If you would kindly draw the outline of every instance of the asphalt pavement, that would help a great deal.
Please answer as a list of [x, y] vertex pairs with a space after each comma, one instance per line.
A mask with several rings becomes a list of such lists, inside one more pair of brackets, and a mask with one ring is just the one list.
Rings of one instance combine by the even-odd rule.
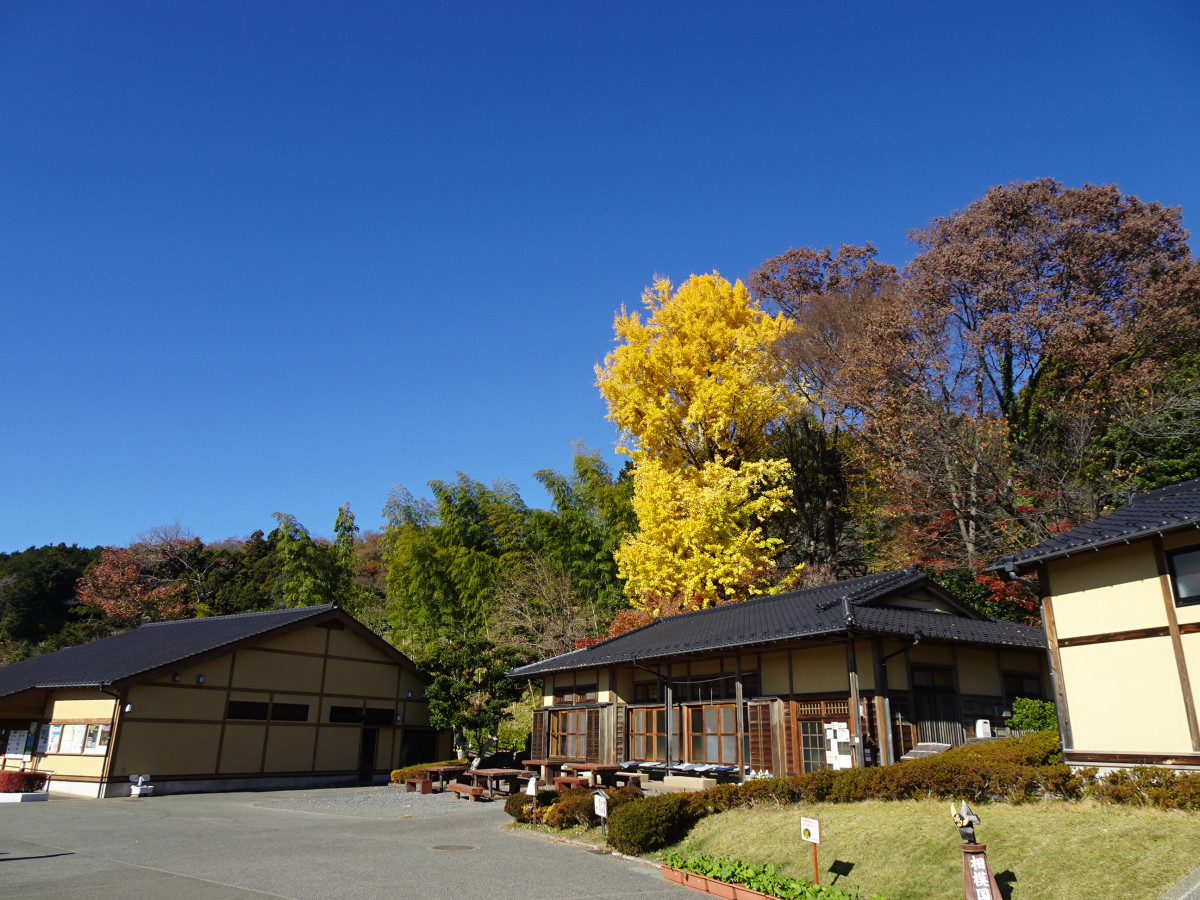
[[245, 900], [268, 897], [308, 900], [328, 898], [455, 898], [459, 900], [554, 900], [558, 898], [687, 898], [695, 892], [665, 882], [657, 868], [573, 845], [502, 830], [510, 820], [500, 803], [471, 803], [448, 794], [417, 795], [390, 786], [304, 791], [183, 795], [132, 799], [87, 800], [71, 798], [0, 806], [0, 897], [74, 899], [116, 897], [125, 900]]

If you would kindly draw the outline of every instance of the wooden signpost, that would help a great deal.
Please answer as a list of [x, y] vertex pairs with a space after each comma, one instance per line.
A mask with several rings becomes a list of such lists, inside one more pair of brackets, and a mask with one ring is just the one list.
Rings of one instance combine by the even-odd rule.
[[597, 816], [601, 818], [602, 824], [602, 833], [606, 838], [607, 808], [607, 793], [603, 790], [597, 790], [593, 792], [594, 802], [594, 811]]
[[811, 844], [813, 868], [813, 885], [819, 885], [818, 853], [817, 848], [820, 843], [820, 825], [819, 820], [813, 818], [801, 817], [801, 824], [802, 838]]
[[963, 841], [960, 845], [962, 856], [965, 900], [1000, 900], [1001, 895], [986, 857], [986, 844], [976, 843], [975, 826], [981, 823], [979, 817], [971, 811], [964, 800], [956, 811], [953, 802], [950, 806], [953, 821]]
[[965, 900], [1001, 900], [1001, 895], [986, 857], [986, 845], [964, 843], [960, 845], [962, 851]]

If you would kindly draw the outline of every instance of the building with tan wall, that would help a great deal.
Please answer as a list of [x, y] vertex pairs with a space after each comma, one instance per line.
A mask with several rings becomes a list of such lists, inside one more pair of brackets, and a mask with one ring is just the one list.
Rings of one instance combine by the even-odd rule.
[[1071, 764], [1104, 766], [1157, 765], [1179, 768], [1200, 767], [1200, 728], [1197, 723], [1197, 696], [1189, 672], [1200, 672], [1200, 479], [1133, 496], [1130, 503], [1109, 514], [1000, 561], [992, 569], [1016, 578], [1036, 571], [1054, 675], [1055, 692], [1065, 760]]
[[52, 789], [92, 797], [129, 796], [131, 775], [149, 774], [156, 793], [322, 786], [378, 781], [401, 764], [444, 757], [449, 751], [449, 736], [430, 729], [424, 682], [410, 660], [334, 605], [320, 606], [149, 624], [108, 638], [0, 668], [0, 747], [3, 769], [53, 770]]
[[1003, 731], [1014, 697], [1046, 697], [1051, 689], [1042, 629], [987, 619], [938, 586], [918, 568], [909, 568], [667, 617], [618, 637], [514, 670], [510, 676], [542, 680], [544, 705], [535, 712], [532, 757], [557, 761], [613, 763], [634, 760], [734, 766], [780, 774], [892, 762], [919, 742], [958, 744], [975, 736], [980, 719], [993, 734]]

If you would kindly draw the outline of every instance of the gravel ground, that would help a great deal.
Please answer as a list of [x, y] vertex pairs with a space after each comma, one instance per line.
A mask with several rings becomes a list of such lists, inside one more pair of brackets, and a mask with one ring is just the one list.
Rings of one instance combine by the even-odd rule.
[[487, 810], [503, 810], [503, 800], [473, 802], [449, 792], [425, 794], [404, 791], [403, 787], [388, 786], [328, 789], [297, 792], [287, 799], [262, 801], [254, 804], [258, 808], [382, 819], [416, 818], [477, 814]]

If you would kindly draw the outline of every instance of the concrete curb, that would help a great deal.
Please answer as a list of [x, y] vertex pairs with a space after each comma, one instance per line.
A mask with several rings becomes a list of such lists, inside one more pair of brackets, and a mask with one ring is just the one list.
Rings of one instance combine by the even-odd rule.
[[1164, 893], [1160, 895], [1159, 900], [1200, 900], [1200, 868], [1199, 866], [1178, 883]]
[[659, 862], [640, 857], [624, 854], [618, 851], [610, 849], [607, 845], [599, 845], [573, 839], [531, 830], [519, 829], [509, 829], [507, 824], [501, 828], [509, 833], [529, 836], [582, 848], [598, 855], [608, 855], [620, 859], [641, 864], [647, 867], [661, 869], [661, 865]]

